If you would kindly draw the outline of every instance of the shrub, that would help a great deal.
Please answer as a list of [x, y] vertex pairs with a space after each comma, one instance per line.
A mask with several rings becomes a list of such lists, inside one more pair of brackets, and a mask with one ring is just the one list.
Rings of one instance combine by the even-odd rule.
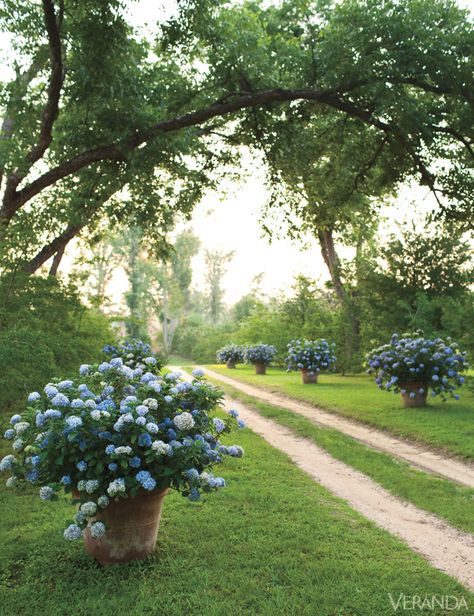
[[267, 365], [271, 363], [276, 353], [276, 348], [271, 345], [260, 343], [255, 345], [245, 347], [245, 360], [247, 363], [254, 364], [259, 363]]
[[[422, 385], [418, 391], [421, 394], [425, 393], [425, 387], [431, 387], [433, 396], [440, 395], [444, 401], [449, 395], [458, 400], [459, 396], [453, 392], [464, 383], [465, 379], [460, 373], [467, 369], [468, 365], [465, 353], [460, 351], [458, 345], [449, 338], [446, 344], [441, 338], [431, 339], [422, 338], [422, 332], [418, 331], [413, 334], [393, 335], [390, 343], [373, 350], [368, 355], [368, 373], [376, 375], [375, 381], [380, 388], [389, 391], [405, 393], [404, 384], [412, 382], [418, 382]], [[409, 397], [415, 397], [416, 393], [412, 391]]]
[[107, 318], [95, 309], [86, 308], [81, 303], [75, 286], [62, 284], [53, 278], [4, 276], [0, 280], [0, 364], [2, 368], [0, 375], [0, 406], [3, 411], [12, 412], [20, 405], [21, 397], [45, 383], [55, 375], [65, 375], [77, 369], [82, 361], [95, 361], [105, 343], [115, 338]]
[[230, 344], [223, 347], [217, 351], [216, 355], [216, 359], [218, 363], [223, 363], [232, 362], [236, 364], [244, 361], [244, 348], [241, 346], [233, 344]]
[[334, 344], [330, 345], [325, 339], [319, 339], [317, 340], [293, 340], [288, 345], [288, 354], [285, 360], [288, 371], [305, 369], [313, 373], [319, 373], [325, 371], [335, 371], [336, 357], [334, 353]]
[[225, 481], [208, 471], [226, 455], [241, 457], [244, 451], [238, 446], [221, 446], [219, 437], [244, 423], [236, 419], [237, 411], [230, 411], [225, 420], [210, 415], [222, 398], [223, 392], [202, 380], [202, 371], [193, 371], [194, 380], [190, 383], [179, 380], [179, 373], [170, 373], [163, 377], [157, 374], [155, 357], [144, 358], [145, 369], [137, 365], [125, 366], [121, 357], [96, 365], [81, 365], [79, 379], [55, 380], [47, 384], [43, 391], [29, 393], [26, 411], [12, 416], [4, 437], [12, 441], [13, 454], [6, 455], [0, 463], [0, 471], [9, 471], [8, 487], [23, 483], [38, 485], [40, 499], [52, 500], [60, 490], [79, 493], [80, 507], [74, 522], [64, 532], [65, 539], [78, 539], [89, 523], [92, 537], [100, 537], [106, 530], [105, 525], [92, 521], [96, 512], [107, 505], [110, 499], [133, 497], [139, 493], [172, 487], [191, 500], [198, 500], [202, 492], [209, 492], [225, 486]]

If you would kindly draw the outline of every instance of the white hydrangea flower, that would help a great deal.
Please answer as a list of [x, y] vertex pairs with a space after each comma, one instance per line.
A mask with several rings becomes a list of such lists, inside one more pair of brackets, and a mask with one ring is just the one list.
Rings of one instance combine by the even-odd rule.
[[17, 434], [20, 435], [24, 433], [28, 428], [31, 425], [27, 422], [20, 421], [14, 425], [14, 428]]
[[24, 440], [20, 438], [16, 438], [18, 439], [15, 439], [12, 445], [13, 450], [17, 451], [21, 451], [23, 448], [25, 444]]
[[72, 524], [66, 528], [64, 532], [64, 538], [68, 540], [75, 540], [80, 539], [82, 535], [82, 531], [80, 527], [76, 524]]
[[91, 501], [87, 502], [83, 503], [80, 508], [80, 510], [85, 516], [89, 517], [95, 515], [97, 511], [97, 504]]
[[145, 400], [143, 400], [143, 404], [153, 411], [157, 411], [156, 410], [158, 407], [158, 400], [155, 398], [148, 398]]
[[101, 411], [99, 410], [92, 410], [90, 414], [91, 418], [95, 421], [99, 421], [101, 418]]
[[86, 483], [85, 487], [85, 491], [90, 494], [94, 492], [99, 486], [99, 481], [97, 480], [87, 480]]
[[117, 495], [118, 493], [122, 493], [126, 491], [124, 480], [119, 478], [110, 483], [107, 489], [108, 494], [112, 497]]
[[133, 450], [132, 449], [130, 446], [120, 446], [115, 448], [115, 452], [114, 453], [118, 455], [131, 455]]
[[86, 480], [80, 480], [77, 485], [78, 492], [79, 491], [85, 491], [86, 489]]
[[153, 442], [151, 447], [153, 451], [160, 455], [167, 455], [172, 451], [172, 447], [168, 444], [160, 440], [158, 440]]
[[90, 532], [91, 536], [95, 539], [102, 537], [105, 534], [106, 530], [105, 526], [103, 522], [97, 521], [90, 526]]
[[194, 418], [192, 416], [189, 412], [184, 412], [175, 417], [173, 421], [175, 425], [178, 429], [183, 431], [190, 430], [195, 424]]
[[51, 487], [47, 486], [42, 486], [39, 491], [39, 495], [41, 500], [51, 500], [54, 494], [54, 490]]
[[105, 508], [109, 503], [110, 502], [108, 497], [104, 495], [102, 495], [98, 498], [97, 502], [100, 508]]
[[17, 483], [17, 477], [15, 476], [10, 476], [6, 481], [6, 487], [10, 488], [15, 486], [14, 485]]

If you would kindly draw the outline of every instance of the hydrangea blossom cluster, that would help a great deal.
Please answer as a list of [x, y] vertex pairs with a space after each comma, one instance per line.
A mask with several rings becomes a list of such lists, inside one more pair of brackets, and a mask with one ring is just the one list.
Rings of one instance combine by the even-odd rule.
[[13, 452], [0, 460], [0, 471], [8, 472], [7, 485], [11, 487], [23, 482], [36, 485], [41, 500], [53, 500], [61, 489], [72, 494], [79, 505], [76, 515], [64, 532], [65, 539], [71, 540], [80, 538], [84, 529], [89, 525], [91, 537], [98, 538], [107, 530], [99, 515], [112, 499], [133, 497], [148, 491], [174, 488], [194, 502], [203, 494], [226, 486], [224, 480], [210, 472], [226, 456], [241, 457], [244, 451], [238, 446], [223, 446], [219, 439], [233, 429], [244, 426], [236, 411], [231, 411], [224, 417], [213, 417], [213, 412], [220, 404], [223, 394], [219, 389], [204, 381], [202, 371], [196, 369], [190, 382], [182, 380], [179, 373], [160, 374], [156, 364], [146, 357], [132, 368], [119, 356], [97, 365], [81, 366], [79, 379], [49, 382], [42, 391], [29, 394], [25, 411], [12, 416], [3, 437], [11, 441]]
[[288, 354], [285, 360], [287, 371], [298, 370], [306, 370], [316, 374], [335, 370], [337, 358], [334, 353], [334, 349], [335, 345], [329, 343], [324, 339], [319, 339], [315, 340], [292, 340], [288, 345]]
[[[375, 381], [379, 388], [397, 393], [408, 394], [413, 398], [417, 393], [424, 394], [430, 387], [432, 396], [440, 395], [444, 401], [449, 397], [460, 398], [454, 391], [465, 383], [465, 378], [460, 374], [468, 368], [466, 353], [460, 351], [458, 345], [449, 338], [444, 342], [441, 338], [431, 339], [425, 339], [422, 332], [415, 332], [414, 334], [392, 335], [391, 342], [371, 351], [367, 357], [368, 368], [367, 373], [376, 375]], [[419, 383], [419, 387], [415, 392], [409, 383]]]
[[216, 355], [216, 359], [218, 363], [225, 363], [230, 362], [235, 364], [243, 362], [244, 358], [245, 350], [243, 346], [232, 344], [230, 344], [223, 347], [217, 351]]
[[266, 365], [270, 364], [277, 352], [275, 346], [261, 343], [259, 344], [253, 345], [245, 347], [245, 354], [244, 352], [245, 361], [250, 364], [255, 364], [257, 363]]
[[157, 355], [152, 352], [150, 345], [140, 340], [134, 339], [130, 339], [117, 346], [109, 344], [103, 347], [103, 352], [111, 359], [118, 358], [122, 358], [124, 364], [132, 368], [142, 367], [145, 361], [152, 363], [159, 369], [162, 368], [162, 362]]

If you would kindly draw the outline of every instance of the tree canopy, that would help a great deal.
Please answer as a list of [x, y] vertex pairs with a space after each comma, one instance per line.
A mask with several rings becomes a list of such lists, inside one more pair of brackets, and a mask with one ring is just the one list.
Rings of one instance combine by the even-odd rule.
[[[2, 267], [14, 263], [32, 273], [85, 228], [90, 235], [104, 217], [112, 224], [128, 222], [140, 225], [158, 247], [180, 211], [187, 215], [206, 188], [215, 186], [226, 163], [236, 158], [241, 142], [263, 148], [288, 124], [309, 130], [317, 144], [330, 144], [335, 131], [345, 127], [355, 138], [359, 152], [376, 153], [387, 173], [393, 160], [396, 178], [415, 177], [433, 191], [443, 216], [468, 224], [472, 214], [473, 106], [473, 29], [467, 13], [450, 0], [364, 0], [322, 1], [285, 0], [277, 5], [257, 2], [231, 3], [207, 0], [180, 2], [172, 20], [157, 20], [154, 37], [144, 37], [129, 25], [123, 3], [117, 0], [5, 0], [0, 11], [0, 29], [12, 35], [11, 76], [0, 85], [1, 127], [0, 151]], [[361, 155], [354, 162], [354, 175], [361, 175], [371, 159]], [[327, 155], [325, 147], [310, 151], [315, 158]]]

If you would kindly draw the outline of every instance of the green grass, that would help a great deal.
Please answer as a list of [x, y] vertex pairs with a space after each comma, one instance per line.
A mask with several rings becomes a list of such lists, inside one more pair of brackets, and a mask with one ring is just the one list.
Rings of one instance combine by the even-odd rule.
[[[71, 505], [64, 499], [54, 503], [42, 503], [35, 495], [3, 490], [0, 495], [0, 615], [5, 616], [64, 616], [122, 616], [149, 615], [182, 616], [186, 614], [224, 616], [261, 614], [270, 616], [294, 614], [326, 616], [386, 616], [394, 614], [387, 594], [464, 596], [468, 604], [474, 605], [474, 597], [452, 578], [433, 568], [397, 539], [376, 527], [302, 473], [284, 454], [272, 448], [248, 429], [234, 438], [246, 448], [246, 458], [227, 460], [221, 471], [229, 484], [226, 489], [194, 505], [175, 493], [166, 498], [156, 553], [145, 562], [107, 568], [99, 568], [85, 552], [81, 543], [65, 543], [61, 536], [63, 521], [71, 515]], [[441, 616], [443, 611], [429, 612]]]
[[181, 366], [184, 364], [188, 364], [191, 360], [178, 355], [172, 355], [166, 360], [166, 364], [170, 366]]
[[210, 381], [218, 385], [229, 395], [252, 407], [262, 415], [289, 428], [296, 434], [308, 438], [336, 458], [369, 476], [393, 494], [425, 510], [433, 513], [446, 520], [453, 526], [467, 532], [474, 533], [474, 518], [473, 514], [474, 496], [474, 489], [460, 486], [452, 482], [412, 468], [406, 463], [362, 444], [336, 430], [317, 426], [307, 419], [290, 411], [263, 402], [217, 380], [207, 377]]
[[317, 385], [302, 385], [300, 373], [288, 373], [283, 370], [270, 368], [265, 376], [255, 375], [252, 366], [239, 366], [234, 370], [212, 365], [210, 368], [224, 375], [286, 395], [296, 399], [305, 401], [335, 413], [358, 420], [402, 437], [418, 441], [433, 448], [465, 458], [474, 459], [474, 394], [465, 387], [460, 390], [461, 400], [457, 401], [451, 400], [444, 403], [437, 398], [429, 399], [428, 407], [404, 409], [399, 396], [379, 390], [367, 375], [348, 376], [334, 375], [320, 375]]

